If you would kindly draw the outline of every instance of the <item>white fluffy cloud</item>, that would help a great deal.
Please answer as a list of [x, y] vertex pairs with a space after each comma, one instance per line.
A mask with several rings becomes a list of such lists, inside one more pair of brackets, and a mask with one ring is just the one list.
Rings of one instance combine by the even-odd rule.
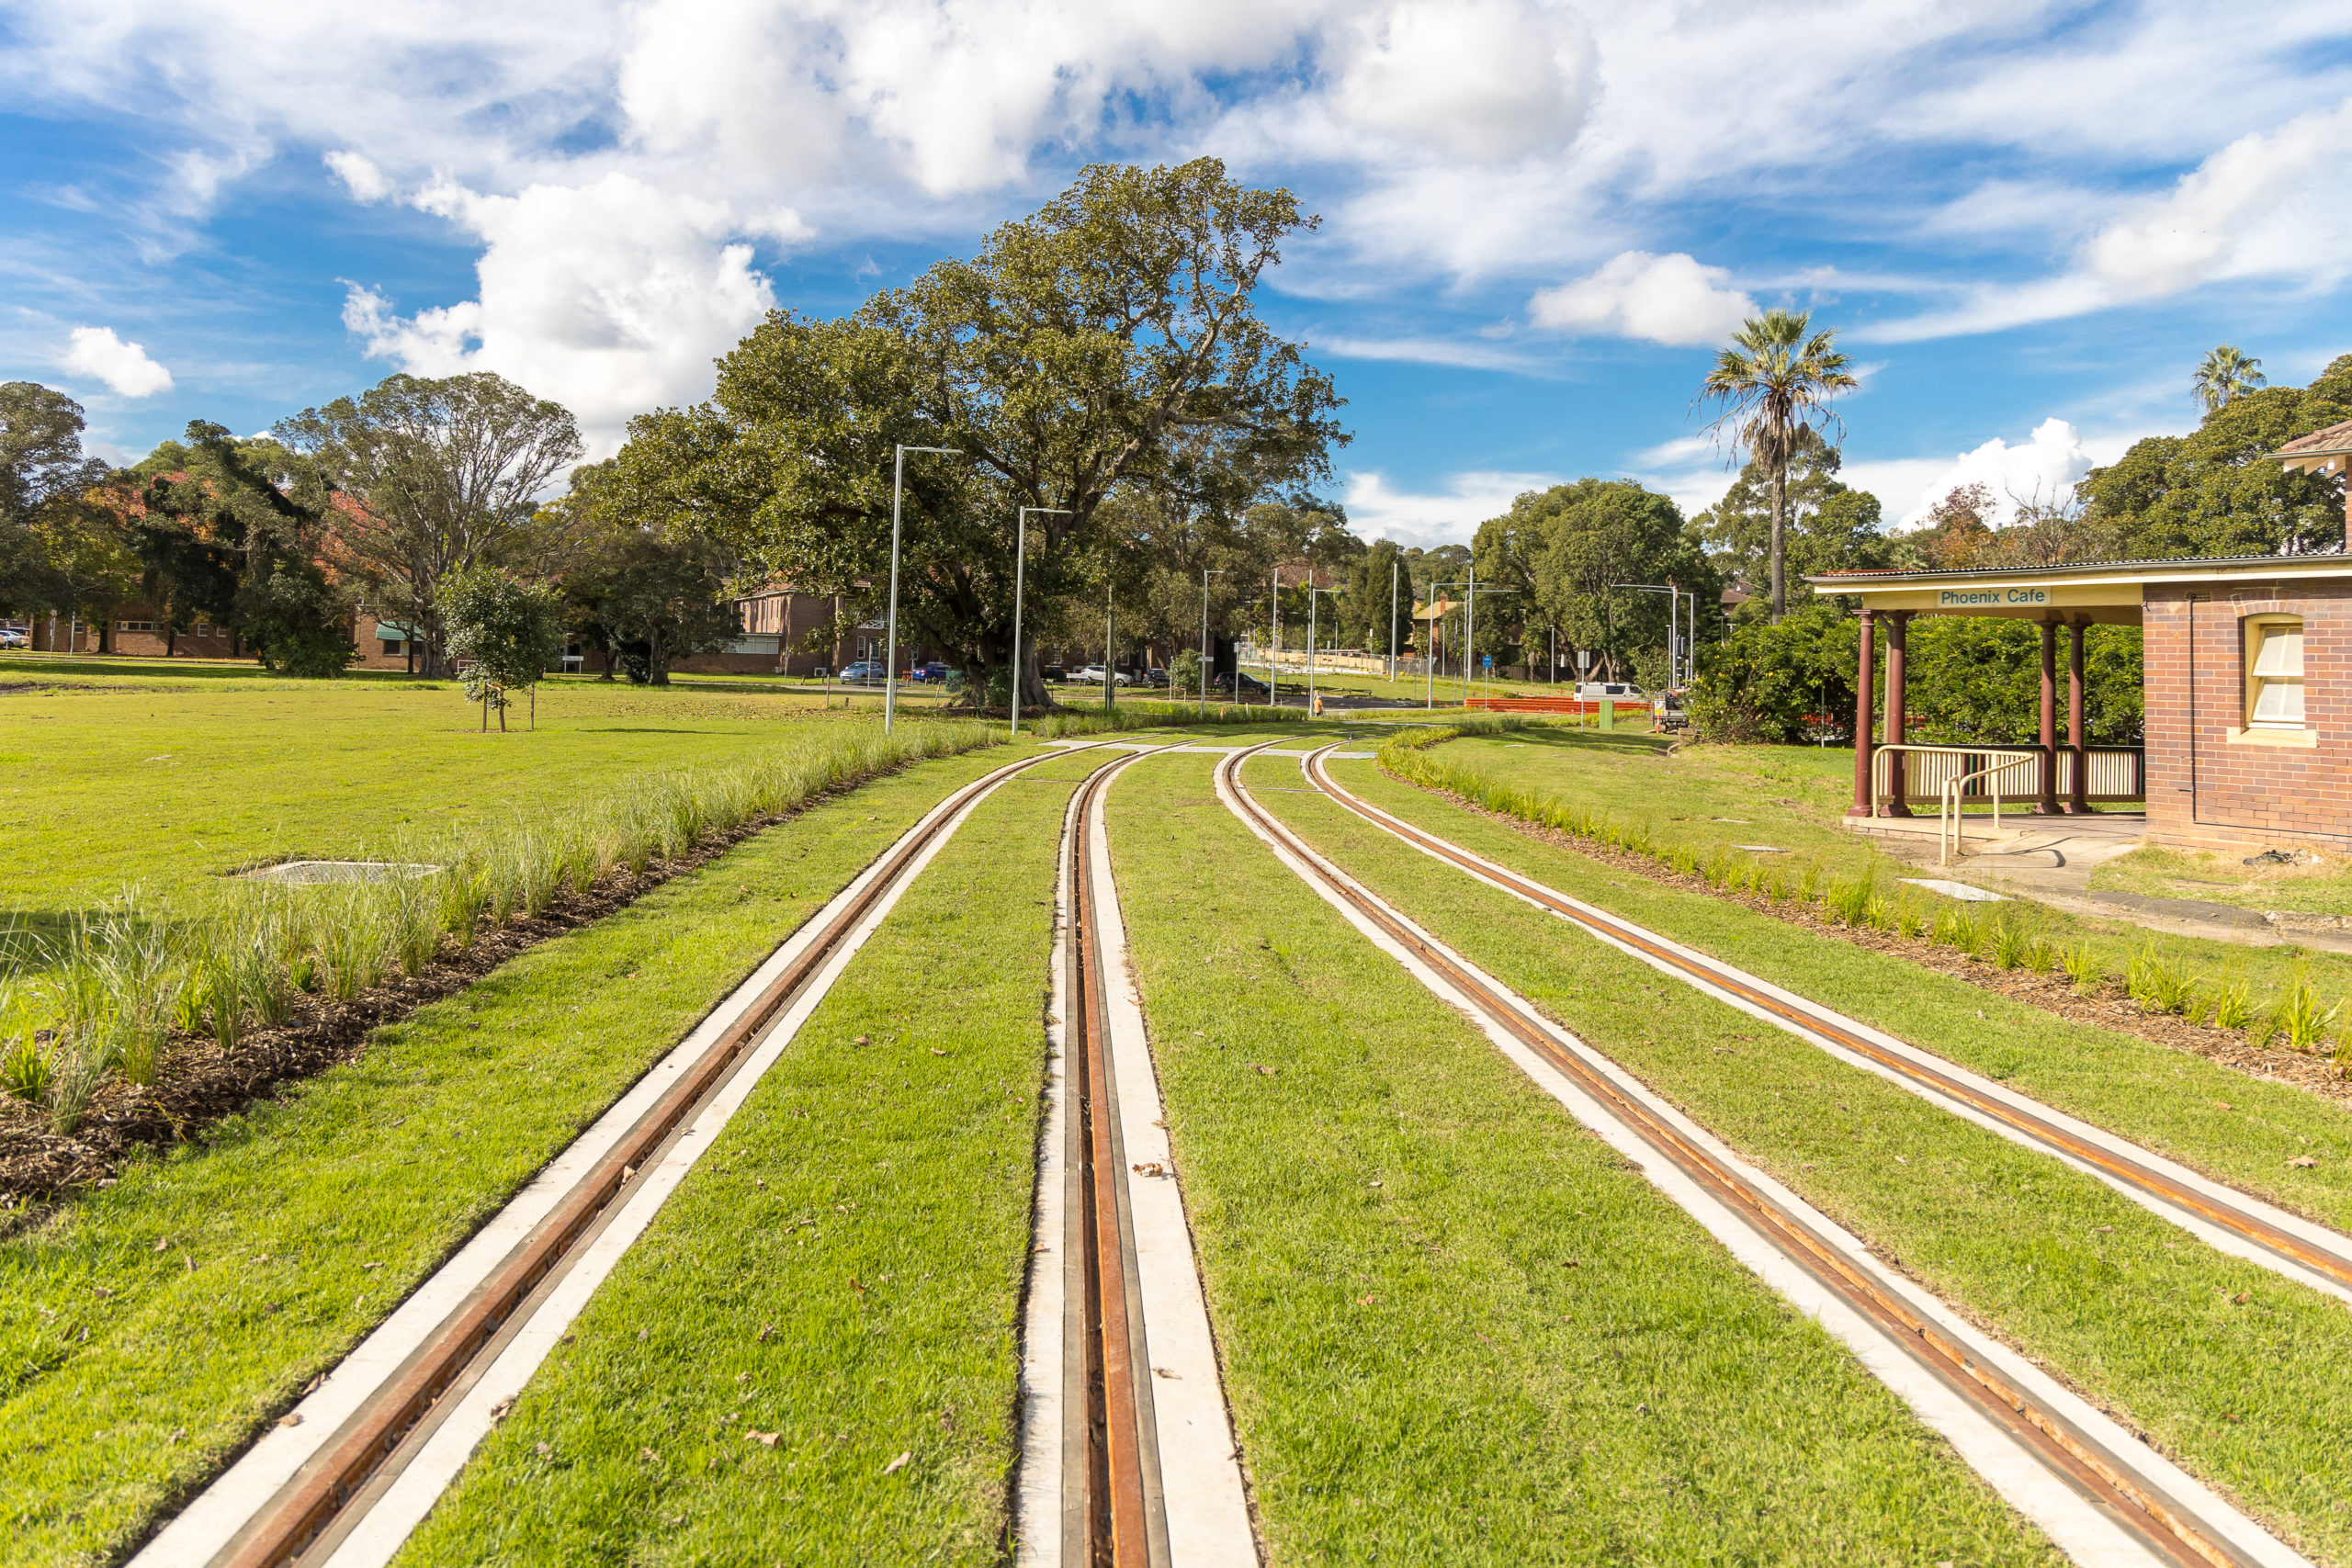
[[[617, 172], [584, 186], [533, 186], [514, 197], [485, 196], [447, 181], [425, 188], [413, 204], [462, 226], [482, 242], [479, 298], [401, 317], [379, 292], [353, 284], [345, 305], [345, 321], [374, 354], [424, 376], [485, 368], [567, 404], [581, 419], [597, 456], [615, 446], [628, 418], [656, 404], [690, 400], [708, 391], [711, 358], [731, 348], [774, 305], [771, 285], [752, 265], [751, 246], [729, 239], [741, 229], [721, 204], [651, 188]], [[796, 226], [787, 211], [759, 220], [773, 231]]]
[[169, 369], [151, 358], [141, 344], [124, 341], [111, 328], [85, 326], [71, 331], [68, 349], [60, 363], [67, 372], [97, 379], [118, 395], [129, 398], [144, 398], [171, 390], [175, 383]]
[[323, 154], [322, 163], [344, 185], [354, 198], [363, 203], [378, 202], [393, 193], [393, 183], [373, 162], [361, 153], [347, 150], [335, 150]]
[[1996, 435], [1970, 451], [1948, 457], [1849, 461], [1839, 475], [1845, 482], [1878, 495], [1899, 527], [1923, 523], [1929, 510], [1957, 488], [1982, 483], [1992, 496], [1987, 520], [2001, 525], [2012, 516], [2016, 502], [2060, 502], [2106, 454], [2094, 454], [2080, 430], [2071, 422], [2054, 416], [2043, 420], [2024, 441], [2013, 444]]
[[1482, 162], [1511, 158], [1563, 142], [1576, 134], [1591, 97], [1594, 58], [1589, 35], [1578, 17], [1517, 0], [1399, 0], [1379, 11], [1353, 19], [1337, 29], [1337, 106], [1348, 120], [1454, 156]]
[[1635, 338], [1668, 344], [1696, 344], [1718, 341], [1758, 310], [1753, 299], [1731, 286], [1727, 269], [1702, 265], [1686, 253], [1662, 255], [1627, 250], [1583, 278], [1536, 293], [1530, 308], [1537, 325], [1575, 333]]

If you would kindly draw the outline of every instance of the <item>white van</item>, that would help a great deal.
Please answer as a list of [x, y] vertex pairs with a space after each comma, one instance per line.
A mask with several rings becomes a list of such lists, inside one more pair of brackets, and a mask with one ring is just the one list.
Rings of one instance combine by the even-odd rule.
[[1630, 682], [1587, 682], [1578, 685], [1576, 690], [1577, 700], [1589, 701], [1611, 698], [1625, 701], [1645, 701], [1645, 694]]

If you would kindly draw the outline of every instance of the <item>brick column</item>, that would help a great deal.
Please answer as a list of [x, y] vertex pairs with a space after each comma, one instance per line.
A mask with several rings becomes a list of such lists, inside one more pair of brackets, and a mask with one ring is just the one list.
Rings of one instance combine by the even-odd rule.
[[[1890, 612], [1888, 618], [1888, 652], [1885, 674], [1885, 744], [1900, 746], [1905, 739], [1905, 677], [1907, 652], [1907, 629], [1912, 612]], [[1905, 818], [1914, 815], [1906, 803], [1905, 754], [1898, 750], [1891, 752], [1888, 773], [1890, 802], [1878, 808], [1883, 816]]]
[[2073, 758], [2073, 775], [2065, 809], [2071, 814], [2086, 814], [2091, 809], [2087, 801], [2087, 739], [2086, 730], [2085, 649], [2086, 624], [2078, 620], [2070, 626], [2068, 716], [2068, 740]]
[[1860, 613], [1854, 737], [1855, 757], [1855, 798], [1846, 816], [1868, 818], [1875, 815], [1871, 784], [1874, 695], [1873, 688], [1874, 626], [1872, 614], [1866, 606]]
[[2037, 815], [2057, 815], [2060, 809], [2056, 791], [2056, 644], [2057, 624], [2047, 619], [2041, 623], [2040, 745], [2042, 753]]

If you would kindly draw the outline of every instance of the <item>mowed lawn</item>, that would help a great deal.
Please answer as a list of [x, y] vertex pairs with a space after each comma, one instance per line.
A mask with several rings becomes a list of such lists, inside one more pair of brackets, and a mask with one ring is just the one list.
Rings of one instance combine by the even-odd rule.
[[537, 693], [536, 732], [524, 731], [525, 711], [509, 714], [510, 733], [480, 733], [481, 714], [455, 683], [365, 678], [301, 682], [214, 666], [117, 673], [131, 662], [0, 660], [0, 915], [53, 916], [104, 901], [133, 884], [164, 899], [212, 884], [221, 874], [280, 857], [365, 857], [495, 819], [561, 811], [631, 787], [646, 774], [741, 761], [809, 725], [875, 722], [871, 707], [825, 709], [815, 694], [630, 686], [574, 678], [546, 682]]

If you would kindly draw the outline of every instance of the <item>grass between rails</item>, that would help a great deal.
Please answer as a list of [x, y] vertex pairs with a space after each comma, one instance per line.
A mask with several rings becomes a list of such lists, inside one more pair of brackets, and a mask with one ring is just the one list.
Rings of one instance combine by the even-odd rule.
[[984, 804], [906, 895], [595, 1299], [399, 1561], [404, 1563], [999, 1562], [1007, 1534], [1017, 1389], [1017, 1308], [1028, 1256], [1057, 838], [1071, 783], [1103, 759], [1086, 753], [1041, 765]]
[[1008, 759], [999, 750], [930, 762], [809, 810], [598, 923], [538, 946], [458, 996], [381, 1032], [365, 1054], [163, 1158], [134, 1161], [118, 1185], [63, 1206], [39, 1227], [0, 1242], [0, 1562], [51, 1563], [108, 1561], [242, 1448], [316, 1372], [332, 1364], [842, 883], [947, 790]]
[[[1334, 774], [1364, 799], [1566, 893], [1617, 913], [1961, 1064], [2052, 1106], [2339, 1229], [2352, 1230], [2352, 1113], [2295, 1087], [2262, 1079], [2131, 1034], [2072, 1022], [2013, 998], [1732, 902], [1628, 874], [1384, 775], [1372, 762], [1340, 761]], [[2318, 1161], [2309, 1168], [2288, 1164], [2301, 1156]]]
[[[1531, 731], [1505, 742], [1475, 739], [1420, 752], [1404, 764], [1412, 781], [1455, 791], [1512, 814], [1579, 812], [1636, 836], [1645, 852], [1679, 861], [1685, 869], [1800, 882], [1809, 877], [1824, 889], [1865, 887], [1877, 894], [1888, 919], [1906, 906], [1925, 919], [1940, 911], [1988, 925], [1982, 913], [1902, 886], [1898, 879], [1927, 874], [1840, 828], [1809, 750], [1784, 747], [1701, 748], [1672, 753], [1634, 737], [1614, 742], [1557, 729]], [[2152, 934], [2141, 927], [2020, 903], [2006, 912], [2096, 979], [2123, 981], [2149, 964], [2177, 983], [2175, 1010], [2209, 1017], [2223, 994], [2234, 990], [2258, 1032], [2285, 1022], [2283, 1003], [2299, 997], [2309, 1006], [2295, 1049], [2324, 1051], [2352, 1037], [2352, 1001], [2326, 1010], [2352, 994], [2352, 954]], [[1791, 852], [1755, 854], [1741, 848], [1760, 841]]]
[[2041, 1562], [2056, 1554], [1826, 1334], [1774, 1296], [1460, 1019], [1331, 912], [1235, 821], [1210, 792], [1207, 758], [1139, 762], [1113, 792], [1110, 840], [1229, 1396], [1273, 1562]]
[[[2239, 1498], [2306, 1551], [2337, 1562], [2352, 1556], [2352, 1397], [2341, 1371], [2352, 1353], [2352, 1318], [2341, 1303], [2211, 1250], [2093, 1179], [1931, 1106], [1871, 1075], [1845, 1066], [1430, 858], [1400, 852], [1394, 840], [1320, 797], [1269, 794], [1265, 804], [1341, 864], [1622, 1064], [1937, 1292], [2120, 1414], [2176, 1460]], [[1900, 988], [1911, 999], [1933, 990], [1939, 977], [1907, 968]], [[1266, 761], [1251, 769], [1256, 783], [1288, 784], [1296, 773]], [[1450, 836], [1487, 852], [1456, 811], [1444, 825]], [[2122, 1038], [2108, 1056], [2129, 1067], [2145, 1043]], [[2098, 1032], [2080, 1031], [2072, 1043], [2099, 1053]], [[2342, 1115], [2304, 1099], [2307, 1107], [2344, 1126]], [[1777, 976], [1804, 995], [1821, 989]]]

